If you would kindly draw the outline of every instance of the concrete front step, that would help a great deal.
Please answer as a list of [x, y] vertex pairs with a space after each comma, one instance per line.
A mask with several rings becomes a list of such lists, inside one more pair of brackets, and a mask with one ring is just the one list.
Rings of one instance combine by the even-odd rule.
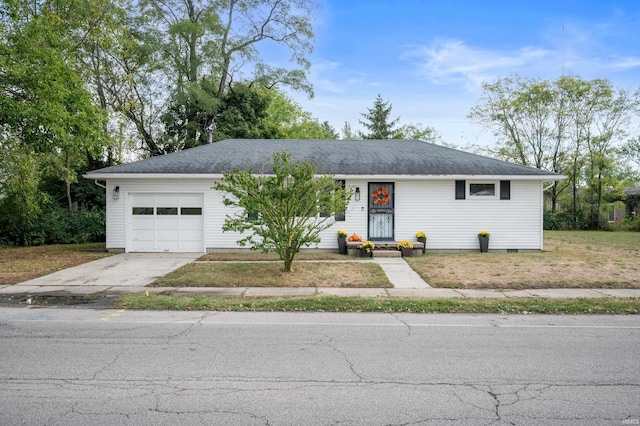
[[[386, 241], [382, 242], [374, 241], [376, 249], [385, 250], [397, 250], [397, 246], [398, 242], [394, 241]], [[346, 243], [348, 248], [358, 248], [363, 242], [353, 242], [347, 241]], [[415, 250], [424, 248], [424, 244], [416, 241], [412, 241]]]
[[374, 250], [373, 255], [375, 257], [384, 258], [388, 258], [401, 257], [401, 252], [398, 250]]
[[[402, 257], [400, 250], [397, 249], [397, 242], [393, 241], [386, 241], [382, 242], [375, 242], [376, 247], [373, 252], [373, 257], [391, 258], [398, 257]], [[347, 242], [347, 251], [350, 256], [360, 256], [360, 251], [359, 247], [363, 242]], [[422, 254], [422, 249], [424, 248], [424, 244], [420, 242], [412, 242], [414, 246], [413, 255], [417, 256]]]

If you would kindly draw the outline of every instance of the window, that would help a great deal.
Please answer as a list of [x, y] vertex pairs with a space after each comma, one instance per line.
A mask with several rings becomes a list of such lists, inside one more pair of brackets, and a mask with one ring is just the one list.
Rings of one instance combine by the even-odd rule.
[[177, 207], [158, 207], [157, 210], [157, 215], [177, 215], [178, 211]]
[[153, 215], [154, 213], [154, 208], [152, 207], [133, 207], [133, 212], [132, 210], [133, 215]]
[[466, 182], [463, 180], [458, 180], [456, 181], [455, 182], [455, 199], [458, 200], [464, 200], [465, 198], [465, 190]]
[[202, 208], [198, 207], [182, 207], [181, 210], [181, 215], [202, 215]]
[[467, 181], [461, 180], [455, 180], [455, 200], [464, 200], [468, 192], [468, 198], [489, 199], [497, 199], [499, 195], [499, 200], [510, 200], [511, 193], [510, 195], [511, 182], [507, 180], [496, 182], [479, 182], [467, 183]]
[[469, 197], [495, 197], [496, 194], [495, 189], [495, 183], [469, 183]]

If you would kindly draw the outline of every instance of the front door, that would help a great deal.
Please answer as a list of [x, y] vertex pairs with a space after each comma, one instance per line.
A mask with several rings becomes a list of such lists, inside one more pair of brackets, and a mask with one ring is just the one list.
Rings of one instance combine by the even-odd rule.
[[369, 203], [369, 217], [368, 232], [369, 240], [376, 241], [393, 241], [394, 237], [394, 183], [369, 183]]

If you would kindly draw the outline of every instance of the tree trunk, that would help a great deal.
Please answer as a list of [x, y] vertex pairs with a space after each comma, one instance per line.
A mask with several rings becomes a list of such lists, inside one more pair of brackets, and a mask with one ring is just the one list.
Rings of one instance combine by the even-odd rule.
[[[66, 196], [68, 204], [68, 209], [70, 212], [73, 211], [73, 205], [71, 195], [71, 184], [68, 180], [68, 178], [65, 179], [66, 189]], [[70, 167], [70, 154], [68, 150], [66, 150], [65, 164], [68, 170]]]
[[292, 271], [292, 267], [293, 259], [291, 258], [289, 258], [284, 260], [284, 272], [290, 272]]

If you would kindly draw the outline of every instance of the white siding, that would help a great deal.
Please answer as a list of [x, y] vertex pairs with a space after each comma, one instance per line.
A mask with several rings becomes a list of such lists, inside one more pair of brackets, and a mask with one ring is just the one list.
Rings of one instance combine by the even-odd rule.
[[[410, 181], [400, 180], [395, 182], [395, 223], [394, 238], [396, 242], [404, 239], [415, 241], [415, 232], [424, 231], [428, 236], [427, 248], [444, 250], [467, 249], [478, 249], [477, 233], [483, 229], [491, 233], [490, 249], [528, 249], [537, 250], [542, 249], [542, 189], [540, 181], [511, 181], [511, 200], [500, 200], [500, 198], [455, 200], [455, 180], [432, 181]], [[367, 240], [368, 204], [366, 181], [347, 181], [347, 186], [360, 187], [362, 195], [360, 201], [351, 200], [345, 222], [338, 222], [330, 229], [323, 233], [323, 241], [319, 247], [337, 248], [336, 233], [338, 229], [344, 230], [351, 234], [355, 232]]]
[[[363, 239], [367, 238], [368, 215], [367, 208], [367, 182], [363, 180], [346, 180], [346, 187], [351, 188], [354, 193], [345, 213], [345, 221], [335, 222], [333, 226], [321, 233], [322, 242], [317, 247], [325, 249], [338, 249], [337, 238], [337, 230], [344, 230], [350, 234], [359, 234]], [[355, 187], [360, 188], [360, 201], [355, 201]]]
[[[542, 249], [542, 184], [538, 181], [511, 181], [511, 200], [487, 199], [475, 199], [455, 200], [455, 182], [451, 180], [428, 180], [416, 181], [387, 179], [395, 184], [395, 222], [394, 239], [415, 241], [415, 232], [422, 230], [428, 234], [427, 249], [478, 249], [477, 233], [481, 230], [491, 231], [490, 249]], [[221, 232], [225, 217], [231, 210], [223, 205], [221, 193], [212, 189], [216, 181], [209, 179], [110, 179], [107, 183], [107, 249], [124, 249], [126, 240], [126, 218], [128, 193], [139, 192], [161, 192], [202, 193], [204, 197], [204, 220], [205, 248], [232, 249], [239, 247], [236, 242], [240, 237], [238, 233]], [[321, 234], [322, 240], [316, 247], [327, 249], [337, 249], [337, 230], [344, 230], [350, 234], [357, 233], [367, 240], [368, 212], [367, 180], [346, 180], [347, 187], [360, 188], [361, 196], [359, 202], [352, 198], [345, 215], [345, 221], [338, 222]], [[120, 186], [120, 198], [116, 201], [112, 199], [113, 187]]]
[[542, 249], [542, 189], [540, 181], [511, 181], [511, 200], [489, 199], [475, 199], [468, 197], [463, 200], [455, 200], [455, 181], [408, 181], [396, 183], [396, 240], [406, 239], [415, 241], [415, 233], [422, 229], [428, 236], [427, 249], [478, 249], [477, 233], [482, 230], [491, 232], [490, 249]]

